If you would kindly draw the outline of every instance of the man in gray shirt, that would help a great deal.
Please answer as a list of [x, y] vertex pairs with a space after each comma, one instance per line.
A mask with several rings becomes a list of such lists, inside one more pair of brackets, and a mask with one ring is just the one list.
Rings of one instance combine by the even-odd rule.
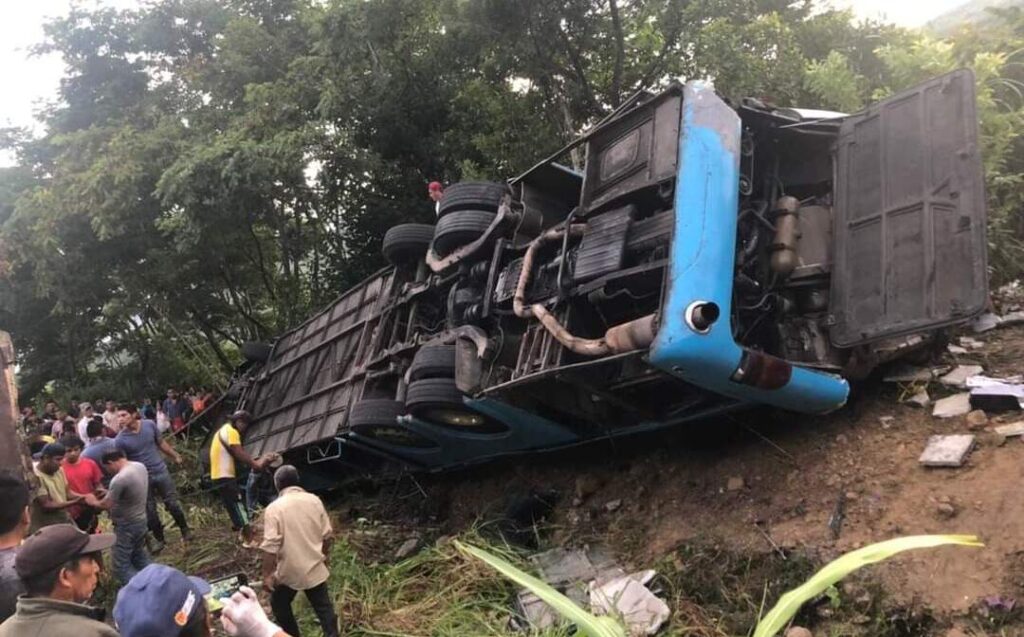
[[15, 569], [15, 558], [18, 548], [25, 536], [29, 525], [29, 491], [23, 478], [16, 472], [6, 470], [0, 473], [0, 624], [15, 613], [17, 597], [25, 591]]
[[148, 472], [143, 464], [127, 460], [124, 450], [116, 449], [103, 454], [102, 461], [104, 471], [113, 476], [107, 495], [101, 500], [89, 495], [86, 499], [86, 504], [110, 512], [116, 538], [112, 552], [114, 572], [122, 584], [126, 584], [132, 576], [151, 562], [145, 547], [145, 538], [147, 531], [146, 507], [148, 491]]

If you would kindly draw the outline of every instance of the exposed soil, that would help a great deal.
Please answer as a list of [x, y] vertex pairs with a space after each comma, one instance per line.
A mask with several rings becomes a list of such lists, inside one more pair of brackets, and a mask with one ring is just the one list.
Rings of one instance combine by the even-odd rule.
[[[991, 414], [988, 427], [970, 432], [965, 418], [933, 419], [931, 412], [897, 402], [905, 387], [875, 381], [858, 387], [848, 406], [834, 415], [820, 417], [756, 410], [635, 440], [598, 444], [583, 450], [546, 457], [519, 459], [418, 482], [407, 490], [426, 490], [424, 519], [439, 519], [446, 533], [498, 514], [513, 494], [554, 489], [560, 495], [552, 519], [555, 531], [549, 542], [572, 545], [596, 540], [615, 546], [623, 559], [638, 566], [651, 564], [682, 544], [711, 541], [738, 551], [772, 552], [771, 541], [783, 549], [800, 549], [827, 559], [864, 544], [903, 535], [939, 533], [976, 533], [986, 544], [985, 549], [946, 548], [905, 554], [874, 568], [891, 597], [901, 603], [923, 603], [940, 614], [959, 615], [985, 595], [1017, 597], [1024, 595], [1024, 505], [1019, 487], [1024, 477], [1024, 444], [1015, 437], [1001, 444], [991, 432], [991, 426], [1024, 418], [1024, 414]], [[1024, 328], [1012, 327], [976, 336], [986, 347], [945, 363], [980, 363], [991, 376], [1024, 372]], [[930, 434], [975, 433], [979, 444], [964, 467], [955, 469], [925, 469], [917, 461]], [[845, 501], [845, 517], [837, 540], [828, 525], [841, 496]], [[933, 382], [929, 388], [933, 399], [953, 392]], [[890, 423], [882, 423], [881, 416], [894, 416]]]

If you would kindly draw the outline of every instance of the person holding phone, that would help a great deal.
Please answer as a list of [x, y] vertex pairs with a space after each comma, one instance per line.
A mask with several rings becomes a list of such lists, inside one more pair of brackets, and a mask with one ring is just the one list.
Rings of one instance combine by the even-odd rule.
[[[210, 610], [211, 585], [203, 579], [189, 576], [174, 568], [158, 564], [151, 564], [136, 574], [118, 593], [113, 612], [114, 620], [121, 637], [212, 637], [215, 612]], [[223, 601], [220, 619], [225, 632], [232, 637], [292, 637], [269, 620], [251, 589], [244, 586]]]

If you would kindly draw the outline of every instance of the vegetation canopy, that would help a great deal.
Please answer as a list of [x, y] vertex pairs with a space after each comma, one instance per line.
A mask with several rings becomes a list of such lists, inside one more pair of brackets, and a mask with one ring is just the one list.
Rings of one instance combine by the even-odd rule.
[[1024, 160], [1021, 150], [1024, 19], [1018, 9], [995, 10], [988, 19], [939, 37], [866, 20], [804, 0], [609, 0], [430, 0], [154, 0], [133, 11], [77, 8], [48, 24], [39, 51], [60, 53], [66, 66], [58, 97], [39, 112], [42, 134], [6, 129], [0, 139], [17, 161], [0, 171], [0, 327], [15, 335], [23, 397], [111, 395], [127, 397], [181, 383], [223, 383], [246, 340], [267, 341], [382, 265], [378, 244], [386, 229], [398, 222], [430, 221], [434, 207], [425, 195], [427, 182], [512, 177], [608, 114], [637, 89], [661, 86], [672, 79], [711, 78], [723, 96], [755, 96], [781, 104], [851, 111], [922, 79], [965, 65], [976, 71], [990, 212], [993, 279], [1015, 279], [1024, 265], [1020, 209]]

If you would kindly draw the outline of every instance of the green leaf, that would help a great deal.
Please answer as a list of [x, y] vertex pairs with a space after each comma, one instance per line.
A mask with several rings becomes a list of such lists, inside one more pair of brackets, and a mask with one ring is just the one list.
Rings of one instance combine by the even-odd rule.
[[846, 554], [829, 563], [802, 585], [784, 594], [775, 606], [760, 621], [754, 633], [754, 637], [773, 637], [785, 627], [805, 602], [821, 594], [829, 587], [856, 570], [864, 566], [885, 560], [896, 554], [910, 549], [929, 548], [948, 544], [978, 547], [984, 546], [975, 535], [922, 535], [898, 538], [870, 545]]
[[484, 562], [515, 583], [529, 590], [564, 617], [574, 623], [585, 637], [626, 637], [625, 629], [613, 619], [607, 616], [597, 617], [582, 609], [571, 600], [546, 583], [533, 576], [526, 573], [498, 557], [494, 556], [479, 548], [463, 544], [457, 540], [453, 543], [461, 551]]

